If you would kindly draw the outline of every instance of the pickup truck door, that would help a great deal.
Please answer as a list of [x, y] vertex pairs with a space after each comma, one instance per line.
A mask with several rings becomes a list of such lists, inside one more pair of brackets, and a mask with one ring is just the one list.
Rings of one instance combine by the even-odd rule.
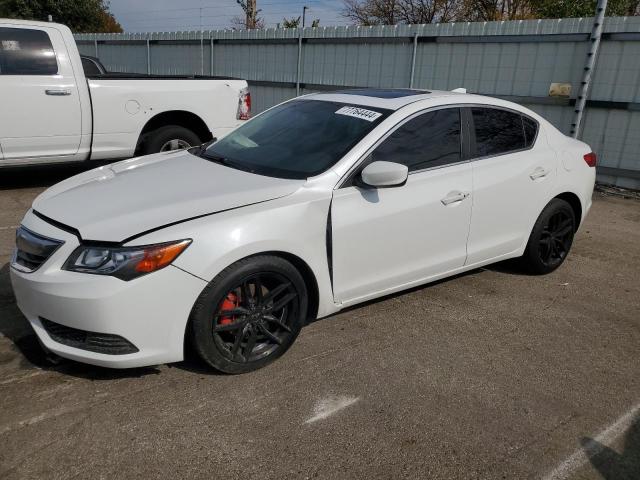
[[0, 111], [0, 140], [5, 162], [43, 157], [73, 160], [79, 149], [82, 131], [82, 118], [78, 86], [67, 48], [61, 32], [54, 28], [21, 26], [4, 23], [0, 28], [0, 90], [2, 94], [2, 107]]

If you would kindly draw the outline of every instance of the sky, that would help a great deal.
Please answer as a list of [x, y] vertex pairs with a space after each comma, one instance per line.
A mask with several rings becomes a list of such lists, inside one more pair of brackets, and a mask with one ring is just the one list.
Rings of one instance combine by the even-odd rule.
[[[179, 30], [198, 30], [201, 26], [205, 29], [222, 29], [232, 27], [232, 18], [245, 15], [235, 0], [110, 0], [110, 10], [126, 32], [174, 31]], [[320, 19], [320, 26], [346, 25], [350, 23], [341, 14], [344, 5], [343, 0], [257, 0], [257, 5], [266, 27], [275, 27], [285, 17], [289, 18], [301, 16], [303, 6], [309, 6], [306, 17], [307, 25], [314, 19]]]

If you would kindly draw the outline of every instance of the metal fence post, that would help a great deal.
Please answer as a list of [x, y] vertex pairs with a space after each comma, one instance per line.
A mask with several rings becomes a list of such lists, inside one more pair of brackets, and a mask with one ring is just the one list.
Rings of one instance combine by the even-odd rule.
[[586, 63], [584, 69], [581, 85], [576, 101], [574, 115], [570, 133], [573, 138], [577, 138], [579, 133], [587, 99], [590, 85], [602, 34], [604, 18], [607, 4], [607, 0], [598, 0], [594, 22], [589, 40], [590, 44], [588, 50]]
[[413, 43], [412, 57], [411, 64], [410, 79], [409, 88], [413, 88], [414, 82], [415, 67], [417, 50], [418, 37], [418, 33], [417, 32], [414, 34]]
[[146, 42], [147, 54], [147, 74], [151, 75], [151, 66], [150, 47], [150, 42], [148, 38], [147, 38]]
[[210, 76], [214, 76], [214, 42], [213, 38], [210, 38]]
[[298, 44], [297, 68], [296, 77], [296, 96], [300, 96], [300, 90], [301, 70], [302, 48], [302, 29], [299, 29]]
[[95, 57], [98, 58], [99, 58], [98, 51], [98, 41], [96, 38], [94, 41], [95, 53]]
[[200, 34], [200, 59], [201, 67], [200, 72], [203, 77], [204, 75], [204, 47], [203, 36], [203, 32], [201, 29]]

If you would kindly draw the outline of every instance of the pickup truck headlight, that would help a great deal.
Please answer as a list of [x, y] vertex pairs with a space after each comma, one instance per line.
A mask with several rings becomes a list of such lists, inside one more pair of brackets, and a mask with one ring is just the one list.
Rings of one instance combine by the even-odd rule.
[[82, 245], [76, 248], [62, 267], [65, 270], [77, 272], [112, 276], [126, 281], [161, 269], [170, 264], [190, 245], [191, 239], [152, 245], [127, 247], [116, 247], [95, 245]]

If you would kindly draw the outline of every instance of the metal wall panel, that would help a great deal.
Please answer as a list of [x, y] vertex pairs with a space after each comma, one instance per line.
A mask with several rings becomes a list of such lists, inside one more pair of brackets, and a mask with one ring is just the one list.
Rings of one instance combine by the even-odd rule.
[[[550, 83], [571, 83], [573, 99], [580, 86], [593, 18], [568, 19], [357, 27], [333, 27], [236, 31], [174, 32], [139, 34], [83, 34], [76, 37], [81, 53], [96, 56], [94, 41], [98, 40], [98, 56], [110, 71], [146, 72], [149, 57], [151, 74], [208, 74], [239, 77], [250, 81], [254, 113], [296, 96], [296, 82], [300, 83], [300, 94], [329, 90], [343, 86], [406, 87], [410, 85], [415, 40], [414, 88], [439, 89], [467, 88], [471, 92], [499, 96], [523, 103], [549, 120], [565, 133], [569, 132], [574, 110], [568, 99], [548, 97]], [[596, 65], [581, 136], [598, 153], [600, 166], [621, 169], [619, 177], [599, 175], [600, 180], [640, 189], [640, 109], [640, 17], [605, 18], [604, 35]]]

